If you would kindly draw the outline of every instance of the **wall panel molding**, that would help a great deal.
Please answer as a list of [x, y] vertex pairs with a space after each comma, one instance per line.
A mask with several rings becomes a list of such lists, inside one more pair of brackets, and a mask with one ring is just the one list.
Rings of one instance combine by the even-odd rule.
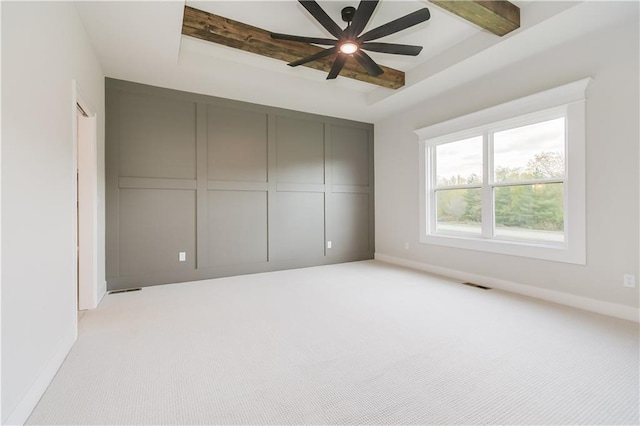
[[277, 192], [326, 192], [327, 188], [326, 184], [307, 184], [285, 183], [277, 183], [276, 188]]
[[110, 290], [369, 259], [374, 257], [373, 125], [110, 79], [106, 80], [107, 99], [107, 285]]
[[269, 187], [267, 183], [255, 182], [248, 182], [226, 181], [215, 181], [209, 180], [207, 183], [207, 190], [217, 190], [222, 191], [226, 190], [231, 191], [268, 191]]
[[197, 181], [192, 179], [175, 179], [153, 178], [143, 178], [119, 177], [119, 188], [121, 189], [125, 188], [134, 189], [186, 189], [195, 190]]
[[356, 185], [341, 185], [334, 184], [332, 187], [332, 193], [363, 193], [370, 194], [370, 186]]

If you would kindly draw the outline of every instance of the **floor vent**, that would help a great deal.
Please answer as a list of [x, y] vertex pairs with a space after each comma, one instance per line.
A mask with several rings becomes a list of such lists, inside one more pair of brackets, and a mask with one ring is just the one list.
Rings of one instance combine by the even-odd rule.
[[128, 292], [139, 291], [143, 288], [137, 287], [139, 288], [133, 288], [117, 290], [109, 291], [108, 293], [109, 295], [114, 294], [123, 293]]
[[464, 282], [463, 285], [465, 285], [481, 289], [486, 290], [491, 290], [491, 288], [489, 287], [484, 286], [473, 283], [468, 282]]

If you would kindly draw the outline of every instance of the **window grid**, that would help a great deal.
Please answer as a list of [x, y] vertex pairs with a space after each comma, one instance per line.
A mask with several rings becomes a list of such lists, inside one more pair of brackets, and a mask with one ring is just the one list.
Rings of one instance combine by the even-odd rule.
[[482, 201], [482, 236], [485, 238], [492, 238], [494, 233], [494, 210], [493, 191], [489, 185], [492, 180], [493, 171], [492, 148], [492, 141], [493, 137], [491, 132], [488, 130], [483, 133], [483, 178]]
[[[531, 239], [513, 238], [496, 235], [495, 206], [495, 189], [508, 187], [553, 184], [562, 184], [564, 190], [567, 173], [568, 143], [568, 126], [566, 126], [566, 110], [559, 114], [557, 110], [552, 113], [539, 115], [489, 128], [482, 132], [470, 133], [438, 143], [430, 145], [427, 154], [426, 162], [429, 166], [430, 173], [427, 182], [427, 188], [432, 188], [429, 192], [429, 204], [435, 208], [430, 209], [428, 225], [429, 232], [441, 235], [461, 235], [455, 232], [437, 232], [437, 192], [442, 191], [462, 189], [481, 189], [481, 238], [531, 243], [540, 243], [567, 246], [567, 223], [568, 191], [563, 190], [563, 231], [564, 237], [562, 243], [556, 243], [548, 241], [539, 241]], [[498, 132], [541, 123], [558, 118], [564, 118], [564, 176], [560, 178], [548, 178], [513, 180], [495, 182], [494, 157], [494, 134]], [[483, 153], [482, 164], [483, 175], [481, 184], [437, 185], [437, 146], [482, 135]], [[465, 237], [478, 238], [473, 234], [464, 234]]]

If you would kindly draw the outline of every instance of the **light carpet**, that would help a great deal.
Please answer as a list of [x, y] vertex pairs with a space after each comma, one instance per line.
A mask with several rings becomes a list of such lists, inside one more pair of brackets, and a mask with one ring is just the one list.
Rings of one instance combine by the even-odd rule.
[[81, 317], [78, 340], [27, 424], [545, 424], [639, 424], [639, 349], [638, 324], [497, 291], [468, 287], [447, 279], [374, 261], [368, 261], [152, 287], [136, 292], [105, 296], [99, 307]]

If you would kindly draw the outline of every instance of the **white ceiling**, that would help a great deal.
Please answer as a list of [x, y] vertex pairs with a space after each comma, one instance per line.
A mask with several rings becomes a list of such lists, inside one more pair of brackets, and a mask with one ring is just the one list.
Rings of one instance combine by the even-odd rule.
[[[366, 28], [371, 29], [425, 7], [430, 9], [432, 18], [428, 21], [382, 39], [379, 41], [423, 46], [423, 50], [418, 57], [411, 57], [378, 53], [369, 53], [376, 62], [403, 71], [407, 71], [430, 57], [482, 30], [465, 20], [456, 17], [436, 7], [429, 7], [424, 2], [415, 0], [411, 1], [387, 0], [380, 2]], [[258, 1], [187, 1], [186, 4], [192, 7], [275, 32], [313, 37], [333, 38], [299, 3], [287, 1], [272, 2]], [[325, 1], [320, 0], [320, 5], [342, 28], [346, 25], [341, 19], [341, 9], [348, 5], [357, 6], [357, 0]], [[322, 79], [326, 78], [326, 73], [314, 71], [313, 74]], [[366, 83], [367, 92], [376, 87]]]
[[[397, 55], [371, 54], [377, 63], [406, 71], [406, 86], [396, 91], [341, 77], [327, 82], [326, 73], [304, 67], [292, 68], [280, 61], [180, 35], [185, 1], [109, 2], [78, 2], [76, 6], [105, 73], [109, 77], [244, 101], [351, 119], [373, 122], [394, 112], [529, 56], [607, 25], [612, 25], [628, 16], [630, 3], [594, 2], [573, 2], [511, 1], [521, 8], [521, 28], [503, 37], [496, 36], [428, 2], [419, 0], [382, 0], [366, 28], [370, 29], [427, 6], [432, 14], [429, 21], [380, 40], [391, 42], [421, 45], [424, 49], [418, 57], [402, 57]], [[294, 0], [268, 1], [189, 1], [187, 5], [271, 31], [316, 37], [333, 38]], [[357, 6], [356, 0], [319, 0], [320, 4], [335, 21], [341, 24], [340, 10], [347, 5]]]

